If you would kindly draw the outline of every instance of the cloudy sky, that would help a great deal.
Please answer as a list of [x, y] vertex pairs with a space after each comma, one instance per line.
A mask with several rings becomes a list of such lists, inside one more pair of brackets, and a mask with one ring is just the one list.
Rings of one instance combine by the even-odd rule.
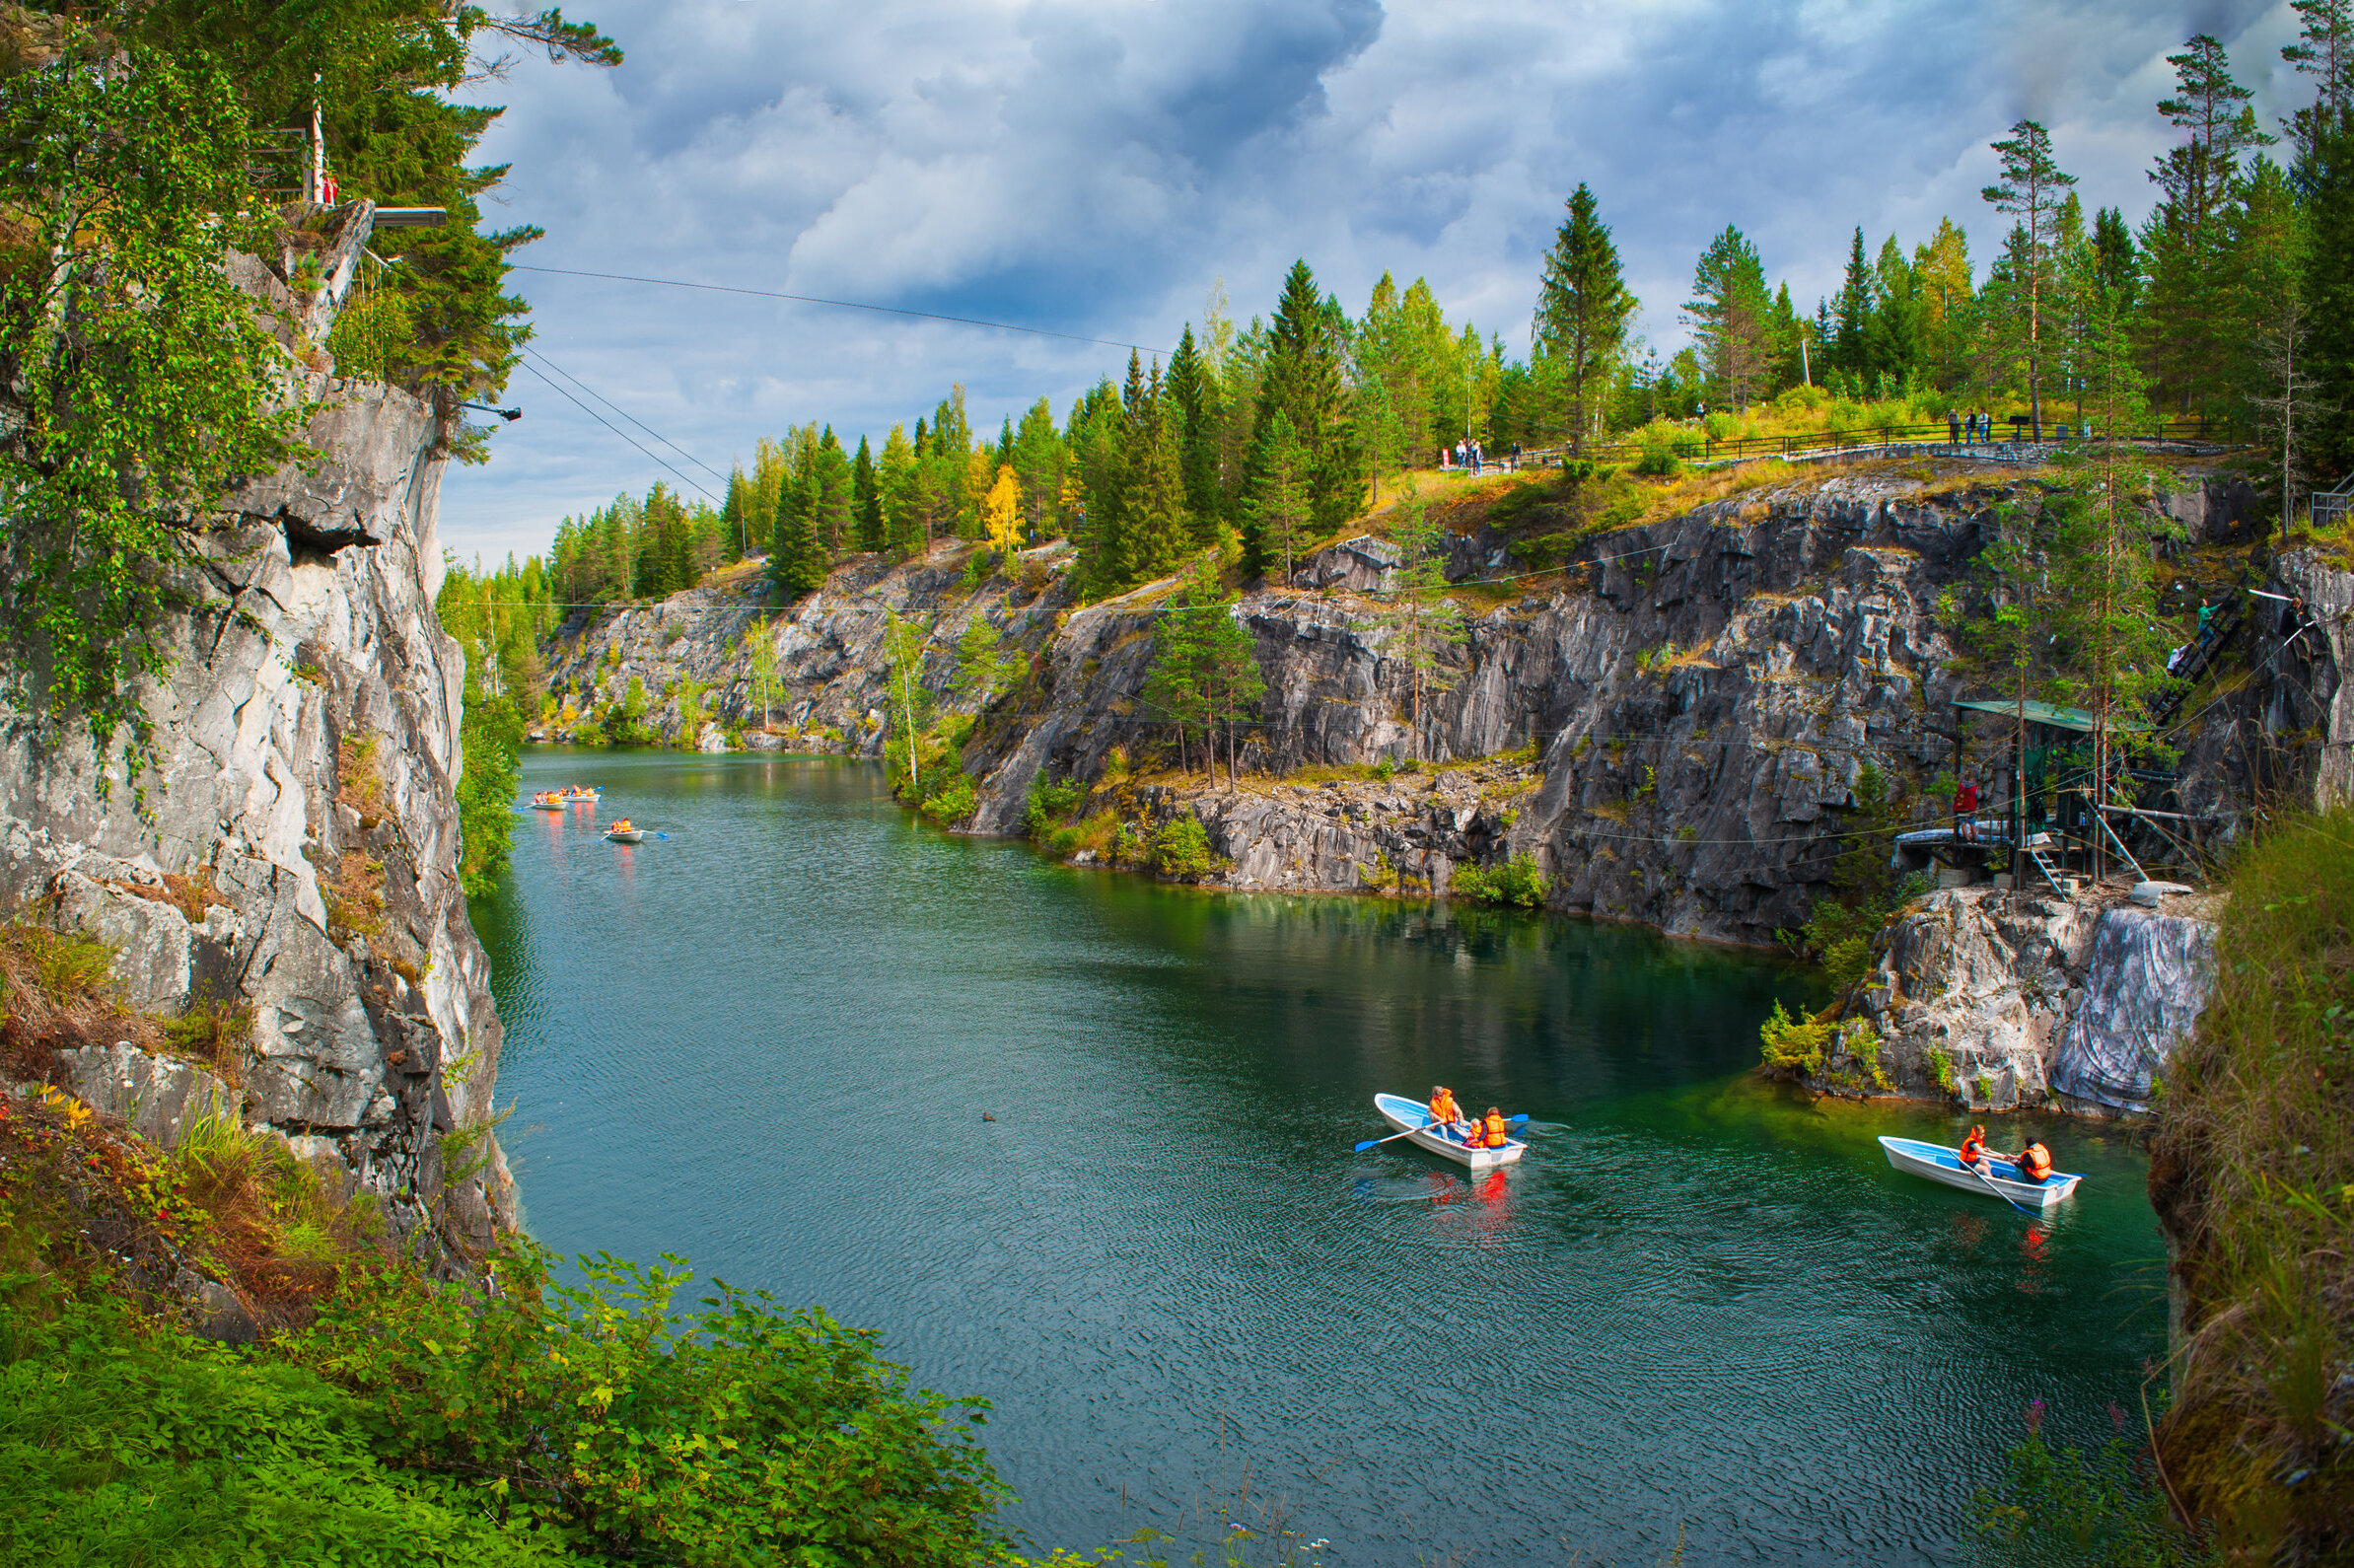
[[[1444, 307], [1524, 351], [1540, 263], [1570, 188], [1588, 181], [1615, 232], [1651, 342], [1672, 350], [1696, 254], [1727, 222], [1740, 225], [1804, 305], [1836, 288], [1851, 226], [1916, 243], [1950, 213], [1988, 255], [2000, 226], [1976, 194], [1995, 173], [1987, 142], [2023, 115], [2044, 120], [2089, 205], [2150, 206], [2146, 169], [2172, 138], [2152, 107], [2173, 86], [2165, 56], [2195, 31], [2222, 37], [2268, 122], [2309, 95], [2277, 57], [2295, 23], [2280, 0], [579, 0], [629, 56], [616, 71], [522, 60], [482, 97], [508, 107], [482, 153], [514, 168], [485, 216], [546, 229], [520, 263], [825, 297], [1166, 348], [1223, 281], [1239, 320], [1269, 310], [1285, 266], [1303, 255], [1355, 314], [1383, 271], [1428, 278]], [[962, 382], [978, 430], [1047, 394], [1058, 408], [1126, 358], [1118, 347], [743, 296], [519, 271], [514, 284], [535, 306], [534, 364], [678, 471], [667, 469], [526, 369], [507, 391], [527, 417], [497, 432], [491, 463], [450, 475], [442, 537], [463, 556], [541, 551], [558, 520], [662, 479], [691, 495], [787, 424], [820, 419], [854, 440], [915, 418]]]

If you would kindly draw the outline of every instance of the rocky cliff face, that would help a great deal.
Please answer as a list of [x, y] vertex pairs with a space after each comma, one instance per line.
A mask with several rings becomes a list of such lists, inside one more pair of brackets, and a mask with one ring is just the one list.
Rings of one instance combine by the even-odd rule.
[[[124, 1004], [169, 1017], [198, 1006], [232, 1011], [239, 1039], [217, 1071], [100, 1042], [31, 1064], [168, 1141], [213, 1097], [284, 1135], [346, 1189], [373, 1192], [423, 1259], [477, 1250], [514, 1218], [514, 1194], [490, 1125], [500, 1036], [484, 954], [468, 923], [459, 879], [456, 808], [463, 658], [432, 612], [442, 570], [434, 521], [442, 466], [431, 409], [396, 390], [313, 376], [305, 389], [321, 402], [307, 434], [321, 457], [232, 494], [182, 582], [187, 606], [159, 629], [176, 663], [142, 697], [154, 730], [151, 769], [104, 768], [86, 738], [16, 721], [0, 737], [0, 898], [22, 915], [102, 935], [115, 948]], [[366, 207], [352, 209], [329, 256], [330, 285], [368, 231]], [[270, 296], [271, 277], [249, 284], [264, 304], [321, 330], [324, 305]]]
[[[1974, 558], [2006, 483], [1830, 472], [1578, 542], [1540, 592], [1524, 592], [1503, 536], [1483, 525], [1457, 534], [1450, 571], [1473, 619], [1442, 686], [1418, 697], [1379, 597], [1396, 554], [1376, 536], [1343, 541], [1304, 563], [1293, 584], [1248, 594], [1235, 610], [1252, 634], [1269, 692], [1242, 747], [1243, 789], [1128, 788], [1096, 804], [1132, 813], [1146, 832], [1179, 813], [1201, 819], [1235, 888], [1356, 891], [1447, 888], [1459, 865], [1531, 855], [1545, 875], [1550, 905], [1713, 940], [1762, 944], [1803, 920], [1851, 825], [1854, 785], [1867, 763], [1906, 790], [1951, 763], [1952, 645], [1935, 604]], [[952, 557], [900, 570], [862, 557], [812, 598], [768, 620], [783, 694], [771, 716], [801, 744], [873, 753], [884, 737], [883, 611], [938, 616], [931, 678], [946, 678], [949, 646], [974, 614], [988, 614], [1033, 660], [1033, 678], [985, 716], [964, 755], [978, 790], [971, 831], [1019, 832], [1034, 783], [1105, 780], [1113, 755], [1175, 749], [1144, 692], [1167, 583], [1079, 608], [1047, 557], [970, 596]], [[572, 632], [554, 673], [563, 689], [616, 701], [634, 674], [654, 697], [650, 720], [676, 734], [678, 693], [691, 680], [721, 726], [758, 720], [743, 636], [762, 613], [753, 600], [690, 595]], [[2278, 738], [2233, 747], [2228, 735], [2242, 707], [2273, 700], [2273, 675], [2310, 677], [2270, 658], [2257, 682], [2221, 701], [2194, 739], [2186, 805], [2237, 810], [2247, 771], [2283, 765]], [[2169, 502], [2202, 542], [2247, 534], [2246, 486], [2217, 480]], [[1534, 767], [1511, 779], [1464, 765], [1532, 748]], [[1383, 763], [1413, 770], [1384, 779], [1331, 776]], [[2278, 641], [2268, 627], [2246, 634], [2264, 662]], [[1326, 770], [1311, 788], [1285, 783], [1303, 767]]]

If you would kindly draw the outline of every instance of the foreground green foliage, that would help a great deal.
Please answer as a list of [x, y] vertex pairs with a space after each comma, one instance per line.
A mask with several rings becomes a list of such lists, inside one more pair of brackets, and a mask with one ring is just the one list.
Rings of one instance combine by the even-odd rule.
[[2354, 1298], [2347, 1293], [2347, 1257], [2354, 1254], [2354, 809], [2281, 822], [2243, 855], [2229, 873], [2230, 901], [2219, 918], [2216, 982], [2193, 1038], [2173, 1055], [2157, 1105], [2150, 1188], [2175, 1242], [2185, 1331], [2174, 1364], [2174, 1404], [2158, 1431], [2167, 1473], [2185, 1506], [2217, 1522], [2224, 1546], [2250, 1561], [2341, 1562], [2354, 1544]]
[[0, 1308], [0, 1563], [234, 1565], [274, 1560], [360, 1565], [558, 1563], [568, 1558], [557, 1546], [480, 1516], [471, 1500], [387, 1467], [367, 1441], [364, 1403], [309, 1369], [233, 1351], [139, 1319], [112, 1297], [59, 1302], [21, 1287], [13, 1304]]
[[[2006, 1452], [2003, 1480], [1976, 1492], [1965, 1514], [1974, 1547], [1970, 1559], [1998, 1568], [2193, 1568], [2219, 1560], [2208, 1545], [2176, 1525], [2151, 1473], [2147, 1453], [2118, 1435], [2090, 1453], [2071, 1447], [2052, 1449], [2035, 1429]], [[2039, 1402], [2033, 1419], [2040, 1426]]]
[[583, 1261], [584, 1285], [555, 1284], [544, 1252], [516, 1247], [496, 1260], [497, 1297], [387, 1275], [361, 1281], [331, 1302], [288, 1353], [352, 1393], [363, 1411], [356, 1423], [378, 1456], [445, 1498], [582, 1552], [711, 1566], [749, 1561], [929, 1565], [983, 1560], [997, 1552], [988, 1522], [1004, 1496], [972, 1435], [983, 1406], [910, 1390], [904, 1371], [879, 1360], [875, 1334], [845, 1328], [815, 1308], [783, 1314], [769, 1298], [717, 1283], [694, 1311], [676, 1311], [673, 1298], [691, 1276], [678, 1267], [640, 1267], [601, 1255]]

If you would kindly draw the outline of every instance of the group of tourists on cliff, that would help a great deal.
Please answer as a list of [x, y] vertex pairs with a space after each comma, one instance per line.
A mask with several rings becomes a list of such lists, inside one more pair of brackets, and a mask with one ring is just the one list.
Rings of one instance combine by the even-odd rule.
[[1491, 1106], [1482, 1118], [1475, 1120], [1463, 1116], [1451, 1090], [1437, 1085], [1432, 1092], [1429, 1106], [1432, 1129], [1452, 1129], [1460, 1135], [1467, 1148], [1503, 1149], [1509, 1142], [1509, 1123], [1496, 1106]]

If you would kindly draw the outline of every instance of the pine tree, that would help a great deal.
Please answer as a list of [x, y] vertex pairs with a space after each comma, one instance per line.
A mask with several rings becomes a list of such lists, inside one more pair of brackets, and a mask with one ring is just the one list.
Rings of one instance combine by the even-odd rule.
[[2135, 305], [2140, 279], [2140, 260], [2131, 231], [2120, 209], [2110, 207], [2097, 211], [2092, 237], [2101, 284], [2129, 314]]
[[1873, 379], [1887, 378], [1886, 387], [1874, 386], [1875, 395], [1900, 395], [1922, 365], [1924, 327], [1920, 283], [1892, 234], [1881, 248], [1872, 276], [1872, 308], [1865, 333], [1865, 361]]
[[1208, 740], [1213, 715], [1206, 665], [1205, 634], [1208, 626], [1197, 598], [1205, 592], [1203, 580], [1207, 574], [1197, 568], [1178, 596], [1159, 617], [1153, 663], [1148, 672], [1142, 696], [1150, 716], [1173, 726], [1177, 742], [1179, 771], [1186, 769], [1188, 728], [1199, 725], [1205, 738], [1205, 755], [1212, 751]]
[[1943, 218], [1936, 233], [1915, 249], [1912, 265], [1918, 283], [1924, 325], [1924, 352], [1928, 363], [1935, 366], [1938, 386], [1950, 391], [1957, 387], [1963, 362], [1974, 292], [1965, 234], [1949, 218]]
[[1730, 400], [1737, 409], [1746, 409], [1771, 365], [1766, 330], [1768, 310], [1763, 271], [1756, 252], [1737, 228], [1730, 226], [1712, 242], [1695, 266], [1694, 297], [1683, 306], [1716, 397]]
[[2247, 91], [2233, 81], [2224, 49], [2211, 36], [2199, 35], [2188, 40], [2184, 52], [2168, 57], [2177, 72], [2177, 96], [2159, 103], [2158, 109], [2188, 138], [2161, 158], [2149, 177], [2166, 194], [2146, 228], [2150, 285], [2142, 321], [2144, 353], [2180, 406], [2202, 405], [2225, 388], [2243, 343], [2230, 324], [2226, 273], [2231, 211], [2238, 194], [2242, 153], [2274, 140], [2257, 130]]
[[2293, 113], [2288, 123], [2301, 165], [2311, 154], [2329, 117], [2344, 115], [2354, 105], [2354, 0], [2292, 0], [2292, 8], [2301, 18], [2300, 41], [2282, 48], [2280, 55], [2300, 72], [2316, 78], [2316, 103]]
[[2048, 131], [2036, 121], [2024, 119], [2014, 124], [2011, 137], [1991, 144], [2002, 160], [2003, 180], [1982, 189], [1983, 200], [2019, 220], [2021, 278], [2025, 293], [2027, 382], [2035, 440], [2041, 440], [2042, 297], [2059, 223], [2062, 195], [2077, 179], [2061, 171], [2052, 156]]
[[1133, 400], [1126, 400], [1122, 442], [1123, 473], [1121, 488], [1122, 562], [1119, 584], [1123, 587], [1163, 576], [1177, 566], [1190, 544], [1191, 531], [1185, 511], [1177, 414], [1156, 365]]
[[1566, 399], [1566, 433], [1571, 453], [1582, 453], [1598, 411], [1600, 389], [1607, 384], [1624, 354], [1627, 325], [1640, 304], [1626, 286], [1609, 228], [1599, 220], [1597, 199], [1582, 181], [1567, 201], [1568, 217], [1560, 226], [1542, 277], [1534, 335], [1534, 354], [1551, 362]]
[[971, 701], [976, 712], [981, 711], [1019, 676], [1022, 662], [1018, 653], [1004, 649], [1000, 632], [985, 614], [974, 614], [957, 643], [958, 661], [950, 689], [963, 700]]
[[852, 499], [858, 548], [867, 551], [882, 551], [889, 541], [878, 476], [867, 437], [862, 434], [853, 466]]
[[1200, 686], [1204, 728], [1213, 785], [1216, 771], [1216, 727], [1222, 723], [1226, 730], [1229, 790], [1239, 789], [1237, 729], [1243, 715], [1257, 704], [1267, 688], [1257, 658], [1255, 640], [1234, 611], [1234, 600], [1217, 577], [1213, 562], [1206, 555], [1197, 557], [1189, 578], [1186, 600], [1194, 623], [1191, 644]]

